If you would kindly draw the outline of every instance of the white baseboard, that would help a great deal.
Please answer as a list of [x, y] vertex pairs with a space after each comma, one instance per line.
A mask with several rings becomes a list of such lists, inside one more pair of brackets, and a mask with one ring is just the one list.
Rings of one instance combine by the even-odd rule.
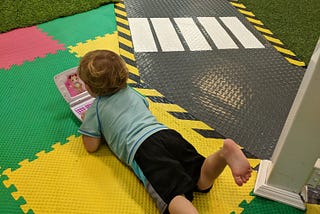
[[305, 210], [305, 204], [299, 194], [292, 192], [268, 185], [266, 182], [268, 174], [268, 170], [270, 169], [272, 162], [268, 160], [262, 160], [260, 163], [258, 174], [254, 190], [254, 194], [276, 201], [281, 202], [300, 209]]

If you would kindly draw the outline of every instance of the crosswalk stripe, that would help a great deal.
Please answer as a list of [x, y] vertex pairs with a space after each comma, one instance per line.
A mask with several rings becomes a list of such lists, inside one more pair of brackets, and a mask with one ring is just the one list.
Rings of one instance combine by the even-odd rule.
[[[164, 52], [183, 51], [188, 47], [190, 51], [213, 50], [209, 42], [210, 38], [217, 49], [239, 49], [240, 42], [244, 48], [265, 48], [263, 44], [245, 27], [237, 17], [210, 17], [197, 17], [195, 21], [193, 18], [181, 18], [130, 18], [128, 19], [131, 31], [131, 35], [135, 52], [156, 52], [160, 51]], [[122, 31], [121, 25], [117, 30]], [[184, 42], [180, 40], [184, 38]], [[156, 43], [156, 42], [158, 42], [158, 48]], [[238, 40], [236, 43], [235, 38]], [[233, 33], [234, 37], [231, 36]]]
[[179, 26], [178, 27], [187, 43], [191, 51], [210, 50], [212, 50], [210, 46], [205, 38], [197, 26], [194, 22], [192, 18], [174, 18], [175, 23]]
[[223, 22], [230, 30], [236, 37], [241, 43], [245, 48], [264, 48], [264, 45], [247, 29], [241, 22], [237, 17], [220, 17], [220, 18]]
[[131, 35], [134, 42], [134, 47], [135, 51], [140, 52], [158, 52], [155, 42], [153, 38], [152, 32], [148, 22], [148, 18], [128, 18], [129, 24], [131, 31]]
[[184, 51], [183, 45], [182, 45], [178, 36], [169, 18], [151, 18], [151, 21], [156, 33], [159, 42], [161, 47], [162, 51], [166, 52], [171, 51]]
[[237, 49], [238, 47], [236, 44], [224, 29], [219, 23], [215, 17], [198, 17], [198, 19], [201, 24], [205, 29], [208, 34], [213, 41], [215, 45], [216, 45], [218, 49]]

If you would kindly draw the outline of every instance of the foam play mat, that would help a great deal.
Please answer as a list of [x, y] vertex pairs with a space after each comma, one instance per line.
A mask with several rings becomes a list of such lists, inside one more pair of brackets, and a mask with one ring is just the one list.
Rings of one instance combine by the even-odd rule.
[[[88, 154], [83, 147], [81, 137], [77, 132], [80, 122], [73, 114], [54, 83], [54, 76], [78, 65], [80, 57], [89, 51], [97, 49], [106, 49], [115, 51], [125, 59], [130, 72], [129, 84], [147, 98], [150, 104], [150, 109], [159, 121], [176, 130], [195, 146], [200, 153], [206, 156], [220, 149], [223, 142], [223, 136], [213, 127], [208, 125], [168, 98], [141, 77], [136, 61], [126, 9], [126, 2], [107, 4], [96, 9], [33, 26], [13, 30], [0, 35], [0, 102], [1, 112], [0, 159], [0, 214], [33, 213], [39, 214], [56, 213], [99, 213], [140, 214], [144, 213], [153, 214], [159, 213], [153, 201], [133, 173], [114, 156], [105, 144], [95, 153]], [[252, 177], [248, 183], [241, 187], [235, 185], [230, 171], [228, 167], [215, 182], [212, 191], [206, 194], [196, 193], [193, 203], [200, 213], [207, 214], [215, 213], [222, 214], [258, 214], [277, 213], [298, 214], [307, 212], [280, 203], [256, 196], [252, 193], [258, 172], [254, 171]], [[252, 168], [257, 169], [260, 159], [251, 157], [249, 159]], [[309, 205], [307, 213], [318, 213], [318, 207]]]

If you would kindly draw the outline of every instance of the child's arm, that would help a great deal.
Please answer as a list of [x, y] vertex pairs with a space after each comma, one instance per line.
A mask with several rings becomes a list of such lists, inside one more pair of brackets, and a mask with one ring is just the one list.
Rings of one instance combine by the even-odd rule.
[[101, 142], [101, 138], [96, 138], [85, 135], [82, 135], [82, 138], [84, 146], [87, 151], [91, 153], [92, 152], [93, 152], [97, 151]]

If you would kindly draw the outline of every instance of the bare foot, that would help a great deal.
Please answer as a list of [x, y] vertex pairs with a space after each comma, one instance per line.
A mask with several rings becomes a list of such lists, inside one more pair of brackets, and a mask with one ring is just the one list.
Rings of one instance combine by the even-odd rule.
[[247, 182], [251, 176], [251, 171], [252, 171], [249, 163], [247, 159], [239, 147], [234, 141], [230, 139], [226, 139], [223, 146], [222, 150], [222, 154], [226, 161], [232, 172], [232, 174], [237, 185], [242, 186], [242, 184]]

